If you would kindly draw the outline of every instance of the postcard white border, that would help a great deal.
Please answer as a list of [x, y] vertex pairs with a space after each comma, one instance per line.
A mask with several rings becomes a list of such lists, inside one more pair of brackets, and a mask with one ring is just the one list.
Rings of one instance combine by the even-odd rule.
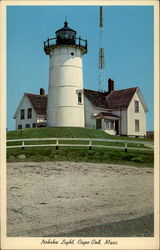
[[[160, 145], [159, 137], [159, 133], [160, 129], [159, 124], [159, 63], [159, 0], [148, 1], [150, 0], [140, 1], [136, 0], [132, 1], [113, 1], [115, 0], [109, 1], [69, 1], [65, 0], [61, 1], [38, 1], [40, 0], [34, 1], [30, 0], [22, 1], [8, 1], [4, 0], [0, 2], [0, 20], [1, 30], [0, 51], [1, 55], [0, 74], [0, 142], [0, 153], [1, 175], [1, 249], [124, 249], [155, 249], [159, 250], [159, 222], [158, 224], [159, 218], [159, 162], [159, 143]], [[109, 238], [118, 241], [118, 245], [102, 245], [98, 247], [95, 245], [91, 245], [84, 247], [80, 245], [69, 246], [69, 247], [62, 245], [40, 245], [42, 238], [36, 237], [27, 238], [15, 237], [6, 237], [6, 167], [6, 147], [5, 149], [6, 141], [6, 52], [6, 6], [15, 6], [17, 5], [20, 6], [26, 5], [27, 6], [33, 5], [42, 6], [53, 5], [51, 6], [62, 5], [75, 5], [73, 6], [82, 5], [91, 6], [116, 5], [120, 6], [127, 5], [147, 6], [149, 5], [154, 6], [154, 122], [155, 144], [155, 162], [154, 187], [155, 191], [154, 194], [155, 202], [154, 206], [155, 212], [155, 237], [131, 238]], [[94, 238], [85, 238], [85, 240], [90, 240]], [[59, 240], [64, 239], [58, 237]], [[100, 239], [99, 237], [96, 239]]]

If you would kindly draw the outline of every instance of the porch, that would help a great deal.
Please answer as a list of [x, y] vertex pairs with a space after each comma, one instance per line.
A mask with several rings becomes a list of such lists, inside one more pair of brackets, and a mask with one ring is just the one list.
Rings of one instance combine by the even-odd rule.
[[98, 129], [102, 130], [111, 135], [119, 135], [119, 123], [120, 117], [117, 116], [111, 113], [107, 112], [101, 112], [97, 114], [93, 117], [96, 121], [96, 129]]

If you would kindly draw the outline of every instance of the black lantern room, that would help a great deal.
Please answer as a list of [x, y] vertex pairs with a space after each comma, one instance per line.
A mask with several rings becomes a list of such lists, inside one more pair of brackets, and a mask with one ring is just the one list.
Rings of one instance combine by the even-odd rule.
[[55, 32], [56, 36], [55, 38], [48, 38], [44, 43], [44, 50], [46, 54], [50, 54], [50, 51], [56, 47], [67, 45], [68, 46], [80, 47], [83, 52], [83, 54], [87, 53], [87, 40], [82, 39], [81, 37], [77, 38], [76, 35], [76, 31], [71, 29], [72, 28], [68, 27], [68, 23], [66, 20], [64, 23], [64, 27], [60, 29]]
[[64, 27], [60, 29], [55, 32], [56, 34], [56, 44], [59, 45], [63, 45], [61, 44], [68, 45], [66, 44], [74, 45], [76, 42], [76, 31], [75, 31], [68, 27], [68, 23], [66, 20], [64, 23]]

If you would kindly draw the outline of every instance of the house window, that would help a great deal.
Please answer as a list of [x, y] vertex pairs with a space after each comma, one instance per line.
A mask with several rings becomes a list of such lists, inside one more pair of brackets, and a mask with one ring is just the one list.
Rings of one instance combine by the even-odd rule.
[[26, 124], [25, 128], [26, 126], [26, 128], [30, 128], [30, 124]]
[[32, 117], [32, 108], [28, 108], [27, 117], [29, 119], [33, 118]]
[[139, 132], [139, 120], [135, 120], [135, 132]]
[[114, 121], [112, 120], [106, 120], [106, 129], [112, 129], [113, 131], [114, 127]]
[[78, 92], [78, 104], [82, 104], [82, 93], [80, 92]]
[[26, 110], [22, 109], [20, 111], [20, 117], [21, 121], [23, 119], [25, 119], [25, 111]]
[[109, 120], [106, 120], [106, 129], [109, 129], [110, 127], [110, 125]]
[[138, 113], [139, 111], [139, 101], [136, 100], [135, 103], [135, 113]]
[[36, 127], [36, 123], [33, 123], [32, 126], [34, 129]]
[[19, 124], [18, 126], [18, 130], [22, 129], [22, 125]]

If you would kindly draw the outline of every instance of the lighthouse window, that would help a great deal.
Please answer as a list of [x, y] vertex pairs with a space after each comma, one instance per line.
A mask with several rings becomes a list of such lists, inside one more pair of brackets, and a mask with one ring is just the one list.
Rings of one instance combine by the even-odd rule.
[[78, 104], [82, 104], [82, 93], [80, 91], [78, 94]]
[[68, 34], [65, 34], [65, 38], [69, 38]]

